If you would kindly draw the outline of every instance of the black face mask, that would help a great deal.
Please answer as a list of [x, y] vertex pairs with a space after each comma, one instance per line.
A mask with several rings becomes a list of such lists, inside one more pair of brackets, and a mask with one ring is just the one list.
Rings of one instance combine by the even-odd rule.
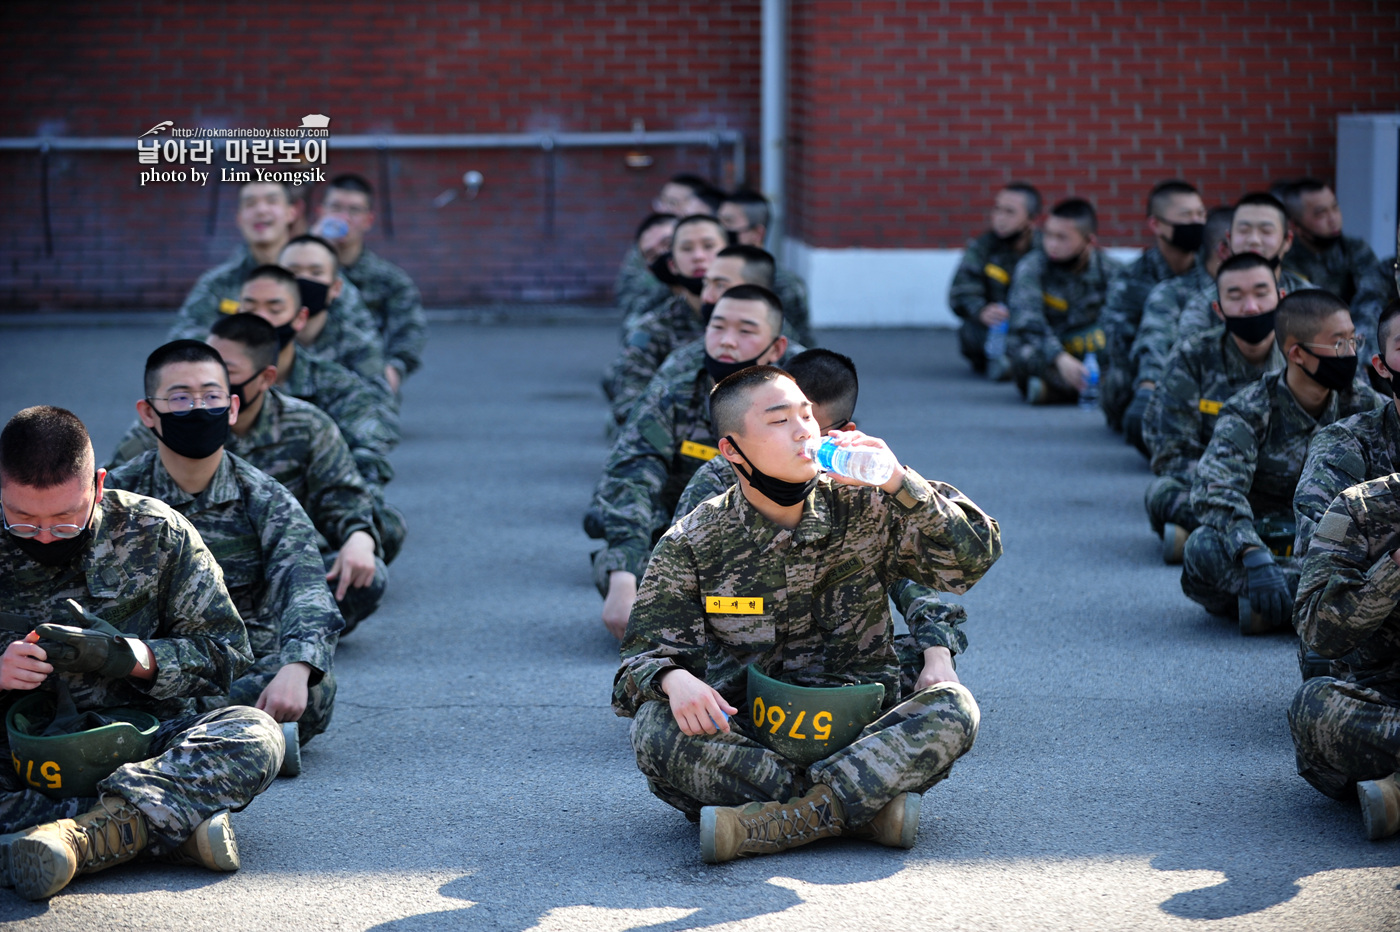
[[275, 330], [278, 341], [279, 354], [295, 337], [296, 333], [290, 322], [276, 327]]
[[1256, 345], [1266, 339], [1269, 334], [1274, 333], [1275, 309], [1261, 314], [1244, 317], [1224, 317], [1224, 323], [1227, 331], [1251, 346]]
[[12, 534], [11, 538], [23, 553], [36, 562], [49, 567], [58, 567], [68, 564], [86, 548], [92, 539], [91, 523], [97, 502], [95, 496], [96, 485], [94, 481], [94, 502], [82, 531], [73, 538], [58, 538], [50, 542], [41, 542], [36, 539], [19, 537]]
[[671, 270], [669, 264], [671, 253], [667, 252], [660, 255], [649, 264], [648, 268], [656, 279], [668, 287], [676, 283], [675, 274]]
[[[240, 400], [240, 410], [246, 409], [251, 402], [245, 394], [245, 388], [254, 380], [259, 376], [255, 375], [241, 383], [230, 384], [230, 393]], [[255, 397], [252, 401], [257, 401]]]
[[707, 326], [714, 310], [716, 304], [707, 302], [701, 304], [700, 312], [702, 320], [705, 326]]
[[731, 435], [725, 437], [749, 466], [748, 470], [736, 465], [736, 468], [752, 487], [779, 506], [788, 507], [803, 502], [817, 483], [819, 476], [815, 476], [808, 481], [799, 483], [778, 479], [762, 472], [748, 460]]
[[1341, 242], [1343, 234], [1339, 233], [1334, 235], [1328, 236], [1312, 235], [1312, 241], [1316, 248], [1321, 251], [1326, 251], [1337, 245]]
[[1381, 362], [1389, 371], [1389, 375], [1381, 376], [1390, 387], [1391, 395], [1400, 399], [1400, 376], [1397, 376], [1395, 370], [1390, 370], [1388, 365], [1382, 356]]
[[1204, 241], [1205, 223], [1184, 223], [1182, 224], [1173, 224], [1172, 233], [1168, 241], [1171, 246], [1184, 252], [1195, 253], [1199, 250]]
[[192, 459], [202, 459], [214, 454], [226, 443], [229, 431], [227, 409], [216, 409], [218, 413], [202, 408], [198, 408], [181, 415], [168, 412], [156, 412], [160, 418], [161, 430], [157, 435], [165, 445], [178, 455]]
[[1020, 239], [1024, 236], [1026, 231], [1022, 229], [1005, 236], [999, 235], [992, 231], [999, 245], [1009, 248], [1016, 245]]
[[1358, 356], [1323, 357], [1313, 353], [1308, 347], [1300, 345], [1303, 350], [1316, 359], [1318, 363], [1317, 372], [1308, 373], [1306, 369], [1302, 370], [1318, 384], [1332, 391], [1344, 391], [1350, 388], [1356, 375], [1358, 364]]
[[758, 364], [758, 360], [776, 343], [777, 336], [758, 354], [748, 361], [726, 362], [715, 359], [706, 351], [704, 355], [704, 367], [717, 384], [728, 376], [747, 368]]
[[309, 311], [312, 317], [326, 310], [328, 306], [328, 298], [329, 286], [309, 279], [300, 277], [296, 279], [300, 293], [301, 302]]
[[1084, 253], [1082, 252], [1069, 259], [1063, 260], [1048, 259], [1048, 264], [1055, 269], [1066, 272], [1070, 272], [1074, 270], [1082, 260]]

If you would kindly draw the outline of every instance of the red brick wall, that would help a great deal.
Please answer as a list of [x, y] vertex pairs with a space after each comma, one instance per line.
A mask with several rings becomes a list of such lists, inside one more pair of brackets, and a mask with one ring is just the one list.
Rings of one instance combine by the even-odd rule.
[[790, 231], [810, 245], [829, 247], [954, 247], [983, 227], [994, 190], [1013, 177], [1030, 180], [1050, 202], [1073, 194], [1090, 198], [1099, 209], [1101, 237], [1112, 246], [1140, 244], [1145, 195], [1154, 182], [1178, 175], [1200, 186], [1209, 204], [1224, 203], [1280, 178], [1311, 174], [1329, 178], [1334, 168], [1336, 114], [1400, 109], [1400, 5], [1392, 0], [1212, 0], [814, 0], [792, 4], [792, 137], [789, 151]]
[[[756, 148], [759, 104], [759, 0], [717, 0], [701, 5], [641, 2], [324, 3], [7, 3], [0, 6], [0, 136], [125, 136], [134, 140], [131, 153], [54, 153], [49, 170], [54, 256], [45, 256], [36, 154], [0, 152], [6, 211], [0, 226], [0, 308], [174, 306], [202, 270], [224, 260], [239, 240], [233, 224], [234, 185], [219, 192], [217, 229], [207, 234], [210, 191], [170, 186], [139, 188], [134, 138], [161, 119], [183, 126], [296, 126], [305, 112], [329, 113], [335, 134], [569, 131], [626, 131], [640, 118], [648, 130], [734, 128]], [[560, 152], [554, 237], [542, 235], [544, 159], [538, 152], [414, 152], [390, 158], [395, 239], [372, 233], [371, 246], [410, 271], [433, 306], [504, 300], [604, 300], [632, 231], [665, 177], [677, 171], [711, 172], [708, 147], [654, 149], [655, 165], [641, 172], [624, 167], [622, 150]], [[481, 197], [435, 209], [431, 201], [470, 168], [485, 174]], [[379, 168], [373, 152], [333, 152], [327, 172], [361, 171], [377, 182]]]

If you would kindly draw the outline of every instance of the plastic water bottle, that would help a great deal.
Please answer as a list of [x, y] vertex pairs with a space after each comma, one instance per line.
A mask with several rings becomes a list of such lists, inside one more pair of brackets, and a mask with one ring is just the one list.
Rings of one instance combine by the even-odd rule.
[[875, 485], [882, 485], [891, 478], [897, 464], [894, 456], [886, 450], [862, 447], [851, 449], [841, 447], [830, 437], [810, 439], [807, 453], [822, 470]]
[[326, 216], [317, 225], [317, 234], [325, 239], [333, 241], [343, 239], [348, 236], [348, 224], [343, 218], [332, 216]]
[[1098, 405], [1100, 370], [1095, 351], [1089, 351], [1083, 360], [1086, 370], [1086, 387], [1080, 394], [1079, 405], [1080, 409], [1095, 409]]
[[1005, 356], [1006, 348], [1006, 340], [1009, 329], [1009, 319], [1005, 319], [989, 327], [984, 346], [984, 353], [987, 360], [993, 362]]

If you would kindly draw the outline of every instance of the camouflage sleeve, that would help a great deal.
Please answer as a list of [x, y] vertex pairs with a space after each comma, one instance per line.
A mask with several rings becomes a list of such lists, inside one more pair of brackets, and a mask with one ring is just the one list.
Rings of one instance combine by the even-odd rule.
[[383, 553], [382, 545], [373, 522], [373, 498], [339, 429], [327, 430], [315, 433], [310, 463], [307, 470], [307, 511], [315, 526], [337, 551], [355, 531], [364, 531], [374, 538], [377, 551]]
[[615, 299], [619, 304], [631, 293], [642, 276], [650, 273], [637, 246], [634, 244], [629, 246], [620, 265], [614, 284], [614, 293]]
[[392, 480], [395, 472], [387, 457], [397, 446], [401, 437], [398, 417], [388, 406], [385, 399], [361, 385], [353, 379], [347, 378], [345, 383], [327, 391], [328, 398], [322, 399], [326, 413], [334, 420], [351, 451], [357, 466], [368, 483], [381, 486]]
[[614, 680], [613, 709], [618, 716], [632, 717], [644, 702], [654, 700], [665, 702], [667, 698], [660, 688], [658, 676], [671, 667], [681, 667], [703, 680], [709, 652], [695, 553], [674, 527], [659, 542], [638, 591], [620, 651], [621, 663]]
[[623, 347], [611, 370], [612, 375], [610, 407], [615, 424], [623, 424], [673, 346], [653, 315], [647, 315], [625, 338]]
[[1373, 250], [1363, 241], [1357, 241], [1347, 255], [1357, 290], [1350, 304], [1352, 317], [1358, 334], [1365, 334], [1370, 340], [1374, 340], [1380, 315], [1389, 298], [1393, 284], [1393, 278], [1385, 273]]
[[1237, 559], [1247, 547], [1265, 547], [1254, 527], [1254, 516], [1248, 495], [1253, 483], [1259, 450], [1257, 428], [1267, 429], [1267, 424], [1256, 424], [1228, 403], [1217, 421], [1211, 440], [1197, 465], [1191, 493], [1191, 504], [1201, 524], [1214, 528], [1226, 537], [1232, 557]]
[[1058, 338], [1051, 329], [1044, 315], [1044, 301], [1041, 281], [1044, 268], [1043, 254], [1032, 251], [1016, 267], [1007, 301], [1010, 312], [1010, 321], [1008, 337], [1009, 352], [1017, 356], [1032, 371], [1046, 368], [1051, 365], [1063, 348]]
[[736, 483], [735, 473], [729, 462], [721, 456], [715, 456], [694, 473], [681, 495], [672, 518], [673, 523], [684, 517], [702, 502], [722, 494]]
[[783, 332], [792, 340], [811, 345], [810, 318], [809, 304], [806, 284], [800, 276], [780, 269], [774, 284], [783, 306], [784, 318]]
[[1139, 381], [1160, 382], [1169, 355], [1176, 341], [1177, 322], [1181, 310], [1178, 300], [1179, 293], [1175, 282], [1168, 280], [1153, 287], [1144, 302], [1141, 320], [1129, 353]]
[[384, 356], [387, 363], [407, 376], [421, 367], [423, 351], [426, 345], [427, 327], [419, 290], [413, 280], [400, 270], [394, 276], [385, 302]]
[[1347, 491], [1332, 502], [1319, 523], [1303, 565], [1293, 619], [1295, 628], [1305, 645], [1323, 656], [1333, 658], [1343, 656], [1377, 631], [1394, 611], [1400, 596], [1400, 571], [1389, 552], [1373, 553], [1372, 540], [1394, 535], [1394, 528], [1400, 515], [1394, 496], [1395, 475]]
[[954, 655], [962, 653], [967, 649], [967, 638], [961, 626], [966, 620], [966, 610], [960, 605], [943, 601], [935, 590], [904, 578], [890, 587], [889, 595], [904, 618], [918, 650], [922, 651], [934, 647], [944, 647]]
[[1188, 480], [1194, 476], [1197, 462], [1205, 450], [1201, 442], [1201, 420], [1199, 383], [1181, 353], [1174, 351], [1168, 357], [1164, 370], [1153, 393], [1143, 419], [1143, 437], [1151, 453], [1151, 470], [1158, 476], [1175, 476]]
[[154, 433], [137, 419], [128, 429], [119, 442], [112, 455], [104, 466], [109, 470], [139, 457], [148, 450], [157, 449], [158, 443]]
[[953, 486], [940, 482], [929, 482], [907, 466], [903, 488], [896, 495], [876, 492], [877, 506], [887, 508], [892, 525], [892, 545], [885, 553], [885, 578], [892, 581], [905, 577], [944, 592], [963, 593], [979, 580], [1002, 553], [998, 523]]
[[669, 524], [671, 516], [659, 507], [676, 449], [674, 422], [666, 386], [657, 379], [638, 401], [614, 443], [596, 493], [607, 546], [595, 562], [596, 571], [603, 573], [622, 570], [641, 576], [649, 555], [654, 531]]
[[964, 320], [976, 317], [988, 302], [984, 268], [987, 263], [986, 253], [979, 238], [974, 238], [968, 242], [951, 283], [949, 293], [949, 303], [955, 314]]
[[1135, 334], [1141, 310], [1141, 295], [1137, 280], [1129, 268], [1111, 276], [1107, 290], [1104, 305], [1099, 317], [1099, 323], [1104, 332], [1106, 343], [1101, 362], [1111, 366], [1126, 366]]
[[386, 395], [390, 392], [384, 379], [385, 359], [381, 346], [380, 336], [376, 333], [368, 332], [360, 328], [347, 328], [346, 335], [337, 350], [334, 357], [337, 362], [367, 382], [371, 389]]
[[159, 558], [164, 564], [163, 578], [168, 586], [164, 600], [163, 622], [153, 636], [142, 637], [156, 660], [156, 677], [148, 683], [133, 679], [130, 684], [156, 700], [227, 695], [233, 680], [253, 662], [244, 624], [224, 586], [221, 569], [193, 526], [182, 516], [170, 509], [167, 518], [160, 524]]
[[1216, 319], [1212, 307], [1213, 299], [1209, 295], [1195, 294], [1187, 300], [1178, 319], [1176, 339], [1178, 344], [1194, 334], [1209, 328]]
[[220, 294], [215, 289], [217, 274], [223, 269], [216, 269], [205, 273], [194, 285], [179, 310], [167, 336], [168, 340], [187, 339], [203, 340], [208, 336], [209, 330], [219, 315]]
[[1320, 429], [1312, 438], [1294, 495], [1294, 510], [1296, 525], [1294, 556], [1298, 558], [1305, 556], [1317, 525], [1335, 498], [1343, 491], [1365, 480], [1365, 464], [1359, 444], [1353, 434], [1335, 423]]
[[280, 665], [304, 661], [320, 675], [330, 671], [339, 631], [344, 627], [344, 621], [325, 578], [325, 567], [319, 552], [315, 529], [306, 513], [290, 493], [270, 476], [249, 498], [250, 516], [260, 532], [267, 585], [261, 609], [269, 619], [274, 619], [281, 634]]

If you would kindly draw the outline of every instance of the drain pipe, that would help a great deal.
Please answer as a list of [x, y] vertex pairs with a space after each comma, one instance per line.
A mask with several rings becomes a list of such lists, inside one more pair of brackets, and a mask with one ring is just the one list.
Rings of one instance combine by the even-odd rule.
[[762, 167], [761, 190], [772, 204], [772, 217], [769, 225], [766, 247], [783, 264], [783, 245], [786, 209], [785, 174], [787, 107], [787, 46], [788, 0], [763, 0], [761, 15], [762, 41], [761, 100], [761, 138], [759, 154]]

